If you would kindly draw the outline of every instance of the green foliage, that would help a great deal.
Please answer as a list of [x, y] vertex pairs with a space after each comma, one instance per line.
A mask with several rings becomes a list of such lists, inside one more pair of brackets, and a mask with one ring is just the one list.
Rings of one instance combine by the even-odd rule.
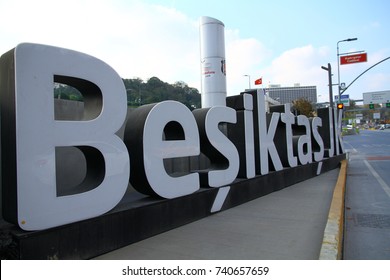
[[[190, 87], [184, 81], [179, 81], [173, 84], [169, 84], [160, 80], [158, 77], [151, 77], [145, 84], [141, 78], [129, 79], [123, 79], [127, 94], [127, 105], [133, 107], [137, 107], [141, 105], [160, 102], [166, 100], [174, 100], [182, 103], [187, 106], [191, 110], [201, 107], [201, 97], [198, 90]], [[83, 101], [83, 96], [77, 89], [67, 85], [56, 83], [54, 87], [54, 98], [72, 100]]]
[[304, 115], [308, 117], [314, 117], [314, 111], [313, 106], [307, 99], [301, 98], [296, 100], [295, 100], [292, 102], [293, 108], [294, 109], [296, 110], [298, 115]]
[[140, 79], [123, 79], [127, 94], [128, 105], [131, 106], [136, 107], [141, 105], [159, 102], [166, 100], [174, 100], [182, 103], [192, 110], [201, 106], [201, 98], [198, 90], [194, 88], [189, 87], [186, 83], [179, 81], [173, 84], [169, 84], [160, 80], [158, 77], [152, 77], [145, 83]]
[[351, 135], [359, 134], [360, 132], [358, 128], [353, 127], [351, 128], [343, 127], [342, 130], [342, 136]]
[[75, 88], [67, 85], [56, 83], [55, 82], [54, 91], [54, 98], [61, 99], [79, 101], [83, 101], [83, 97], [81, 93]]

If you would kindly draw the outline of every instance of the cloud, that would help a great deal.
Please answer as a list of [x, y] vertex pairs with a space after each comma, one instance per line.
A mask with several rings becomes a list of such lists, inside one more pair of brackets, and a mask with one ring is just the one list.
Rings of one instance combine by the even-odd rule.
[[299, 84], [302, 86], [317, 86], [317, 94], [320, 96], [319, 100], [324, 101], [328, 99], [328, 77], [326, 71], [321, 69], [321, 65], [326, 66], [329, 54], [329, 47], [322, 47], [316, 48], [310, 44], [306, 46], [299, 47], [283, 52], [272, 60], [268, 66], [263, 68], [263, 86], [266, 87], [269, 85], [276, 84], [283, 86], [292, 86], [295, 84]]
[[[122, 1], [84, 0], [69, 0], [62, 2], [51, 0], [22, 0], [0, 1], [0, 9], [3, 13], [0, 19], [0, 55], [22, 42], [30, 42], [51, 45], [76, 50], [96, 57], [104, 61], [114, 68], [122, 78], [140, 77], [143, 81], [155, 75], [162, 80], [171, 83], [182, 80], [191, 86], [201, 90], [200, 79], [199, 19], [193, 19], [176, 9], [135, 0]], [[251, 75], [251, 87], [253, 88], [255, 79], [263, 77], [263, 87], [269, 84], [280, 84], [284, 86], [292, 86], [295, 82], [304, 85], [316, 85], [318, 94], [326, 98], [328, 91], [327, 73], [320, 66], [332, 62], [333, 73], [337, 73], [335, 58], [328, 47], [317, 47], [312, 45], [300, 46], [276, 55], [266, 43], [254, 38], [242, 38], [238, 29], [225, 28], [227, 83], [228, 95], [234, 95], [248, 88], [248, 78], [243, 75]], [[371, 61], [378, 61], [389, 55], [388, 49], [379, 54], [369, 54], [369, 62], [365, 65], [358, 65], [342, 68], [343, 81], [349, 82], [370, 65]], [[377, 74], [373, 69], [365, 78], [365, 84], [356, 82], [355, 88], [361, 90], [370, 85], [379, 89], [387, 88], [386, 80], [389, 76]], [[334, 83], [338, 76], [333, 75]]]
[[[149, 4], [139, 1], [115, 1], [69, 0], [60, 5], [54, 1], [45, 0], [27, 1], [16, 0], [0, 3], [0, 9], [8, 11], [0, 20], [0, 51], [4, 53], [21, 42], [33, 42], [67, 48], [86, 53], [104, 61], [114, 68], [122, 78], [140, 77], [143, 81], [155, 75], [162, 80], [171, 83], [181, 80], [201, 90], [200, 79], [199, 19], [193, 19], [173, 8]], [[321, 76], [326, 77], [319, 66], [318, 57], [324, 56], [325, 50], [307, 46], [287, 51], [272, 61], [271, 66], [266, 66], [272, 56], [272, 51], [268, 49], [264, 43], [254, 38], [242, 38], [238, 29], [225, 29], [225, 37], [227, 69], [227, 83], [228, 95], [234, 95], [248, 88], [248, 78], [243, 75], [251, 75], [251, 88], [255, 79], [262, 77], [266, 85], [266, 81], [287, 85], [297, 82], [312, 85]], [[12, 28], [9, 27], [9, 22], [13, 22]]]
[[375, 21], [370, 23], [370, 27], [375, 28], [380, 28], [381, 27], [381, 23], [379, 21]]
[[199, 68], [199, 40], [197, 20], [193, 20], [177, 10], [157, 5], [146, 4], [140, 1], [101, 1], [81, 0], [77, 1], [69, 0], [60, 5], [54, 1], [41, 0], [31, 1], [21, 1], [16, 0], [0, 3], [0, 10], [7, 11], [0, 20], [0, 52], [4, 53], [22, 42], [31, 42], [56, 46], [71, 49], [89, 54], [103, 60], [115, 69], [121, 77], [126, 78], [140, 77], [144, 80], [154, 76], [171, 83], [180, 80], [199, 86], [200, 81]]
[[[130, 78], [139, 77], [144, 80], [156, 75], [161, 80], [172, 83], [181, 80], [201, 90], [200, 80], [199, 19], [193, 19], [173, 8], [150, 4], [140, 1], [115, 1], [69, 0], [60, 5], [54, 1], [44, 0], [28, 1], [17, 0], [0, 3], [0, 9], [8, 11], [0, 20], [0, 50], [2, 54], [22, 42], [31, 42], [56, 46], [71, 49], [94, 56], [104, 61], [114, 68], [122, 78]], [[227, 82], [229, 94], [237, 94], [247, 87], [247, 78], [242, 75], [262, 75], [261, 66], [265, 59], [270, 57], [270, 51], [259, 41], [253, 38], [240, 38], [239, 30], [225, 29], [226, 58], [227, 62]], [[9, 27], [9, 22], [14, 22], [12, 28]]]
[[[261, 42], [252, 38], [247, 39], [239, 37], [239, 32], [235, 31], [227, 30], [226, 42], [227, 46], [226, 56], [227, 58], [227, 73], [228, 95], [234, 95], [248, 88], [248, 77], [244, 77], [245, 74], [251, 75], [251, 88], [259, 87], [254, 85], [254, 80], [263, 77], [263, 84], [261, 87], [266, 87], [272, 84], [278, 84], [282, 86], [292, 86], [297, 83], [303, 86], [315, 85], [321, 101], [328, 100], [328, 77], [326, 71], [322, 70], [320, 65], [327, 65], [330, 52], [329, 48], [324, 46], [316, 48], [311, 45], [304, 46], [285, 51], [278, 56], [272, 58], [273, 52]], [[332, 72], [335, 73], [335, 68]]]
[[271, 66], [267, 69], [270, 75], [270, 79], [271, 83], [286, 85], [291, 85], [295, 83], [300, 83], [304, 85], [316, 85], [316, 82], [322, 81], [325, 72], [320, 67], [324, 57], [325, 53], [323, 49], [316, 49], [311, 45], [309, 45], [289, 50], [283, 53], [278, 57], [272, 61]]
[[[376, 73], [372, 74], [368, 74], [367, 78], [367, 82], [372, 91], [379, 91], [388, 90], [389, 86], [388, 86], [390, 79], [390, 74], [380, 73]], [[386, 87], [383, 85], [387, 85], [387, 87]]]
[[[140, 5], [136, 10], [129, 11], [123, 21], [121, 31], [105, 42], [114, 55], [115, 59], [112, 66], [124, 77], [129, 78], [136, 76], [145, 79], [156, 76], [165, 81], [170, 82], [181, 80], [189, 82], [186, 78], [194, 74], [199, 74], [199, 54], [198, 29], [193, 20], [175, 10], [159, 6]], [[112, 47], [112, 42], [115, 42], [114, 47]]]
[[227, 30], [225, 32], [226, 55], [227, 67], [227, 83], [228, 95], [235, 95], [248, 88], [248, 77], [244, 77], [244, 75], [251, 75], [251, 84], [254, 85], [254, 80], [260, 78], [263, 74], [261, 70], [262, 63], [268, 58], [270, 57], [271, 52], [267, 49], [263, 43], [253, 38], [240, 38], [238, 30]]

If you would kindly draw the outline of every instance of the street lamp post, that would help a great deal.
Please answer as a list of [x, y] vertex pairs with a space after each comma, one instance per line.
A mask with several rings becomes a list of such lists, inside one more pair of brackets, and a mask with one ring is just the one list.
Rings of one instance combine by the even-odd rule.
[[332, 72], [331, 65], [332, 64], [328, 63], [328, 67], [321, 66], [321, 68], [327, 71], [328, 71], [328, 79], [329, 95], [329, 100], [330, 108], [333, 108], [333, 93], [332, 86], [333, 88], [332, 79]]
[[342, 42], [346, 42], [355, 41], [358, 39], [356, 38], [349, 38], [347, 39], [341, 40], [337, 42], [337, 55], [338, 71], [338, 102], [341, 102], [341, 97], [340, 80], [340, 67], [339, 50], [339, 43]]
[[251, 89], [250, 75], [243, 75], [247, 77], [248, 77], [248, 81], [249, 89]]

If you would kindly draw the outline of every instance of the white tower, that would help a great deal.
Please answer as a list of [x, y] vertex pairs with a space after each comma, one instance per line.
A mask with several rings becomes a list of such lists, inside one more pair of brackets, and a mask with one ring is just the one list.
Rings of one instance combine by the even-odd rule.
[[205, 16], [200, 18], [200, 43], [201, 65], [201, 80], [202, 84], [201, 93], [202, 93], [201, 100], [202, 108], [206, 108], [214, 106], [226, 106], [226, 98], [227, 94], [226, 87], [226, 72], [225, 49], [224, 29], [224, 25], [220, 20]]

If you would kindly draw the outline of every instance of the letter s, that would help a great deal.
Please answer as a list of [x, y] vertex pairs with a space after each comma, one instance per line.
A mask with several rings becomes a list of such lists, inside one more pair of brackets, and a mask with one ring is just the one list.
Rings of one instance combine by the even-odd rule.
[[211, 160], [213, 167], [217, 169], [209, 171], [205, 174], [201, 174], [201, 180], [210, 187], [218, 187], [230, 184], [237, 176], [239, 169], [239, 155], [236, 147], [224, 133], [220, 130], [219, 125], [222, 123], [237, 123], [236, 111], [229, 107], [219, 106], [215, 106], [210, 108], [205, 108], [194, 110], [193, 113], [198, 124], [199, 132], [201, 139], [201, 151]]

